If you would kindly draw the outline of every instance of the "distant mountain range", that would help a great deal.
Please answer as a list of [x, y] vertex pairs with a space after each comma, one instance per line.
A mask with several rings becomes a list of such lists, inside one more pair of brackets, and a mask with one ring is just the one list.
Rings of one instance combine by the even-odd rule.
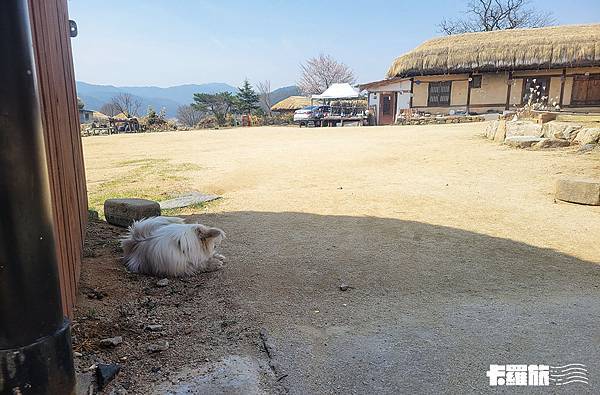
[[[111, 98], [121, 93], [128, 93], [140, 99], [142, 103], [140, 111], [145, 114], [149, 105], [157, 111], [164, 107], [168, 117], [175, 117], [178, 106], [189, 104], [193, 101], [193, 93], [207, 93], [212, 94], [222, 92], [237, 93], [236, 87], [223, 83], [189, 84], [164, 88], [148, 86], [149, 87], [118, 87], [110, 85], [98, 85], [77, 81], [76, 83], [77, 91], [77, 95], [83, 100], [86, 109], [98, 111], [103, 104], [110, 102]], [[297, 86], [288, 86], [276, 90], [271, 93], [273, 104], [290, 96], [299, 94]]]

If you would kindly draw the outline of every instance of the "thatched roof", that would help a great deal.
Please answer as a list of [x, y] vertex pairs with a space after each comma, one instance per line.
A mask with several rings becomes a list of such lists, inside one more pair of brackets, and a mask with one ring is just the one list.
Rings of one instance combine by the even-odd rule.
[[113, 118], [117, 119], [121, 119], [125, 120], [130, 118], [128, 117], [127, 116], [127, 115], [122, 112], [119, 113], [112, 117]]
[[571, 25], [530, 29], [519, 29], [454, 35], [437, 38], [427, 41], [413, 50], [397, 58], [388, 71], [387, 77], [408, 76], [486, 71], [559, 68], [565, 67], [600, 66], [600, 24], [593, 25]]
[[93, 113], [93, 118], [101, 120], [107, 120], [109, 117], [101, 112], [95, 111]]
[[287, 98], [280, 101], [272, 106], [271, 110], [275, 111], [288, 110], [296, 110], [307, 106], [311, 104], [311, 101], [309, 97], [299, 96], [291, 96]]

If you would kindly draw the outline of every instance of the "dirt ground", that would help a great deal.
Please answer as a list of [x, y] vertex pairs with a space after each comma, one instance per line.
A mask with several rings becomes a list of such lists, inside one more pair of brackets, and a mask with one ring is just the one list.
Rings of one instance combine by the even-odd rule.
[[[228, 236], [222, 247], [228, 265], [220, 272], [171, 281], [165, 288], [156, 285], [157, 279], [127, 273], [120, 264], [117, 237], [123, 231], [100, 222], [90, 224], [75, 327], [75, 350], [84, 354], [76, 360], [81, 370], [99, 361], [120, 363], [123, 368], [108, 390], [135, 393], [278, 393], [311, 393], [488, 392], [486, 372], [491, 364], [551, 364], [582, 363], [588, 365], [591, 387], [573, 383], [573, 390], [595, 392], [600, 382], [600, 335], [596, 326], [600, 311], [600, 208], [553, 201], [553, 184], [558, 177], [600, 177], [600, 151], [579, 155], [574, 148], [540, 151], [512, 149], [483, 139], [484, 123], [456, 125], [317, 129], [262, 128], [90, 137], [84, 140], [90, 200], [101, 201], [107, 190], [161, 197], [192, 189], [224, 196], [210, 206], [183, 211], [187, 219], [223, 228]], [[124, 342], [113, 348], [101, 348], [98, 339], [121, 335]], [[147, 345], [169, 341], [167, 350], [150, 353]], [[147, 331], [147, 324], [161, 324], [159, 331]], [[341, 292], [342, 282], [351, 287]]]

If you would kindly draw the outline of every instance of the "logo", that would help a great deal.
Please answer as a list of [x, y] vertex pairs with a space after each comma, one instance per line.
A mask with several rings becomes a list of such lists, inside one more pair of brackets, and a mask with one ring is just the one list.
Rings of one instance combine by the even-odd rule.
[[586, 365], [574, 363], [561, 366], [553, 366], [541, 364], [534, 364], [526, 365], [522, 364], [516, 365], [491, 365], [486, 375], [489, 379], [489, 386], [560, 386], [569, 384], [578, 383], [589, 385], [588, 371]]

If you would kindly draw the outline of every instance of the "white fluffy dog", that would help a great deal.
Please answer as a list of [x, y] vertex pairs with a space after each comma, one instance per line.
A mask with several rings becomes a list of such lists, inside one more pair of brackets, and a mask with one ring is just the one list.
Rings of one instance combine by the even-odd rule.
[[134, 222], [129, 228], [129, 232], [121, 241], [121, 245], [124, 251], [124, 260], [128, 269], [133, 272], [172, 277], [190, 275], [197, 272], [205, 272], [216, 271], [222, 267], [224, 257], [216, 253], [215, 249], [225, 237], [225, 233], [221, 229], [208, 227], [200, 224], [185, 224], [182, 218], [158, 216], [149, 218]]

